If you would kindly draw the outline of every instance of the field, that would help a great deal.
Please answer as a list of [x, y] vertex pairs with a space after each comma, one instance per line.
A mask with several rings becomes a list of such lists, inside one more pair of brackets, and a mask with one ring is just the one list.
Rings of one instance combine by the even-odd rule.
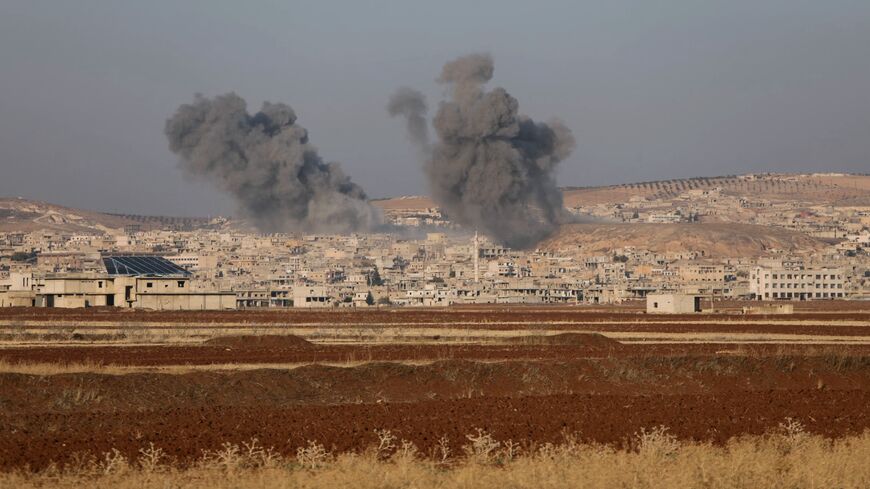
[[37, 473], [106, 462], [106, 452], [133, 462], [149, 447], [158, 447], [175, 468], [197, 468], [205, 455], [255, 440], [282, 460], [295, 457], [314, 442], [333, 457], [365, 456], [385, 432], [414, 446], [421, 460], [445, 450], [459, 458], [477, 430], [528, 455], [546, 446], [563, 446], [568, 438], [590, 449], [603, 443], [614, 454], [636, 453], [638, 433], [662, 426], [689, 452], [703, 446], [725, 458], [734, 442], [756, 436], [755, 447], [791, 419], [816, 443], [864, 443], [870, 420], [870, 303], [799, 303], [793, 315], [739, 315], [740, 304], [717, 304], [718, 312], [693, 315], [646, 315], [637, 307], [468, 307], [424, 310], [392, 309], [341, 311], [267, 311], [180, 313], [95, 309], [79, 310], [11, 309], [0, 311], [0, 460], [1, 471]]

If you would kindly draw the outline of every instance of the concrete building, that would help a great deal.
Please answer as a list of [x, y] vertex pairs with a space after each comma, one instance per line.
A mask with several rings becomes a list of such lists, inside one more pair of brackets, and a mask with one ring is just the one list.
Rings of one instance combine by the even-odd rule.
[[320, 308], [331, 307], [333, 304], [333, 300], [326, 287], [321, 286], [298, 285], [293, 287], [293, 307], [304, 308]]
[[647, 309], [647, 313], [656, 313], [679, 314], [701, 312], [701, 301], [702, 297], [698, 295], [678, 294], [648, 294], [646, 299]]
[[842, 299], [848, 296], [845, 286], [845, 274], [842, 268], [822, 268], [790, 269], [782, 267], [754, 267], [750, 273], [750, 297], [759, 300], [802, 300], [825, 299]]
[[0, 281], [0, 307], [31, 307], [36, 305], [36, 295], [34, 289], [35, 284], [31, 273], [11, 272], [6, 280]]
[[71, 308], [104, 306], [164, 310], [215, 310], [236, 308], [236, 296], [234, 292], [192, 291], [189, 273], [156, 256], [110, 256], [103, 258], [106, 269], [105, 273], [72, 273], [50, 274], [42, 279], [37, 291], [36, 303], [45, 307]]

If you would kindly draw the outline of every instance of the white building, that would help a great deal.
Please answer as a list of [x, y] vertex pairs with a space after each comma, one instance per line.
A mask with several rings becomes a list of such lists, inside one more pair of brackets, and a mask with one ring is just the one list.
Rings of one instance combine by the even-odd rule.
[[797, 269], [754, 267], [750, 273], [750, 296], [760, 300], [799, 300], [822, 299], [839, 299], [846, 298], [848, 294], [845, 288], [845, 278], [843, 269], [837, 268], [819, 268]]
[[677, 314], [701, 312], [701, 301], [702, 297], [697, 295], [677, 294], [648, 294], [646, 297], [647, 313], [660, 313]]

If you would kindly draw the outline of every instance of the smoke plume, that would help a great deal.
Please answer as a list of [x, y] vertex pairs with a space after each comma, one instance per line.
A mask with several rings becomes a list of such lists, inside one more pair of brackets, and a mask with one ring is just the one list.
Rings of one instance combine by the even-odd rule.
[[190, 175], [212, 181], [236, 199], [242, 211], [262, 232], [304, 231], [344, 233], [369, 230], [381, 222], [380, 214], [367, 201], [365, 192], [344, 174], [337, 163], [324, 163], [316, 148], [309, 143], [307, 130], [297, 124], [293, 109], [283, 104], [264, 103], [261, 110], [252, 116], [247, 111], [245, 101], [233, 92], [212, 98], [197, 95], [193, 103], [181, 105], [164, 126], [170, 150], [180, 156], [180, 166]]
[[387, 109], [391, 116], [402, 116], [406, 118], [409, 135], [412, 141], [421, 148], [426, 148], [428, 145], [428, 124], [426, 119], [427, 107], [425, 99], [422, 93], [411, 88], [403, 87], [396, 91], [389, 101]]
[[494, 69], [492, 58], [486, 54], [471, 54], [445, 64], [438, 81], [450, 89], [451, 99], [440, 102], [433, 124], [437, 139], [431, 146], [420, 134], [426, 135], [425, 102], [419, 92], [402, 88], [390, 101], [388, 109], [391, 115], [405, 116], [412, 140], [422, 148], [427, 155], [424, 167], [432, 196], [452, 220], [467, 227], [479, 229], [505, 245], [520, 248], [532, 246], [552, 232], [565, 218], [561, 193], [555, 184], [554, 171], [558, 163], [570, 154], [574, 146], [574, 139], [570, 130], [559, 121], [540, 123], [518, 113], [518, 101], [501, 88], [485, 91], [484, 86], [492, 77]]

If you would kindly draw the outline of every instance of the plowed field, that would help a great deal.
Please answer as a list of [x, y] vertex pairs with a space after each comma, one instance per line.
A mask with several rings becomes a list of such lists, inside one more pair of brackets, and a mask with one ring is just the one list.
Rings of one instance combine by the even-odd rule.
[[[183, 464], [226, 442], [242, 442], [254, 437], [286, 454], [313, 439], [336, 451], [361, 450], [375, 441], [374, 429], [389, 429], [427, 451], [445, 434], [457, 450], [477, 427], [527, 446], [561, 440], [565, 433], [604, 443], [623, 444], [638, 430], [666, 424], [678, 437], [723, 442], [736, 435], [763, 433], [790, 417], [800, 420], [809, 431], [835, 437], [870, 430], [870, 312], [861, 305], [845, 305], [837, 313], [826, 304], [817, 311], [806, 309], [789, 316], [749, 316], [730, 314], [651, 316], [632, 309], [534, 308], [468, 308], [420, 311], [324, 311], [201, 313], [158, 313], [97, 310], [75, 311], [18, 309], [0, 312], [0, 399], [0, 469], [42, 468], [52, 461], [67, 463], [116, 448], [131, 456], [152, 441]], [[822, 338], [828, 345], [806, 344]]]

